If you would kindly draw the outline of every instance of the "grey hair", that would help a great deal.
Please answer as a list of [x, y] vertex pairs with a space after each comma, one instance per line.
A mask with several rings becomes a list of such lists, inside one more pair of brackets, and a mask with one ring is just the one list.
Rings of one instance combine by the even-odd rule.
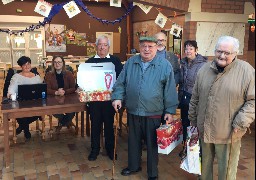
[[167, 38], [166, 34], [162, 32], [159, 32], [157, 33], [153, 36], [157, 39], [159, 35], [163, 35], [166, 41]]
[[239, 40], [231, 36], [221, 36], [218, 40], [216, 45], [215, 47], [215, 51], [219, 46], [219, 45], [223, 43], [228, 42], [232, 43], [233, 47], [233, 52], [239, 53]]
[[104, 35], [99, 36], [96, 40], [96, 46], [98, 46], [98, 44], [99, 40], [103, 39], [107, 39], [108, 43], [108, 46], [110, 46], [110, 41], [108, 37]]

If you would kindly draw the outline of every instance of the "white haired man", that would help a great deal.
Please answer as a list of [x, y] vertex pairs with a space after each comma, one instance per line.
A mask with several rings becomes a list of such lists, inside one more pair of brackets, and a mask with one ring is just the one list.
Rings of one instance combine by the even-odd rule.
[[221, 180], [225, 179], [230, 180], [235, 180], [236, 176], [242, 137], [246, 132], [246, 130], [255, 119], [255, 69], [245, 61], [237, 59], [237, 55], [239, 51], [239, 42], [236, 38], [229, 36], [222, 36], [219, 39], [215, 47], [215, 59], [211, 62], [206, 63], [198, 72], [191, 99], [189, 106], [189, 120], [191, 121], [191, 125], [198, 127], [202, 146], [202, 171], [201, 180], [213, 180], [213, 162], [216, 154], [218, 165], [218, 179]]

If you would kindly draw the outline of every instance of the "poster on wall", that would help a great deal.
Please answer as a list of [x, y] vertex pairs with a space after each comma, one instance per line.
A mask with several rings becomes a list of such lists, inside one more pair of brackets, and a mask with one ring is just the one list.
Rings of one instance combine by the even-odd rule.
[[45, 27], [45, 34], [46, 52], [66, 52], [66, 48], [65, 33], [65, 27], [64, 25], [54, 24], [46, 24]]
[[100, 37], [101, 36], [107, 36], [110, 41], [110, 43], [109, 54], [113, 55], [113, 32], [96, 32], [96, 38]]
[[76, 31], [72, 30], [74, 29], [68, 29], [70, 30], [66, 30], [66, 34], [67, 44], [76, 44], [76, 40], [75, 42], [76, 38]]
[[119, 7], [121, 7], [121, 4], [122, 0], [110, 0], [110, 6]]
[[35, 12], [40, 13], [38, 14], [45, 16], [43, 17], [48, 17], [49, 14], [51, 10], [52, 6], [53, 5], [43, 0], [39, 0], [34, 10]]
[[91, 57], [95, 55], [96, 55], [96, 44], [94, 43], [87, 43], [87, 54], [86, 52], [87, 56]]
[[2, 1], [4, 5], [14, 1], [15, 0], [2, 0]]
[[76, 41], [78, 46], [86, 46], [87, 42], [86, 37], [86, 33], [76, 33]]

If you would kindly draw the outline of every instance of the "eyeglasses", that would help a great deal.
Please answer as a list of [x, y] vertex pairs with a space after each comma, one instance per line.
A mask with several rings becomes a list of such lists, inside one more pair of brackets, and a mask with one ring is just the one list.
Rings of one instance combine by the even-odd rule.
[[62, 61], [54, 61], [54, 64], [58, 64], [59, 65], [63, 63]]
[[110, 45], [106, 44], [99, 44], [96, 46], [101, 47], [106, 47]]
[[219, 50], [215, 50], [216, 54], [220, 55], [224, 54], [226, 56], [230, 56], [228, 55], [234, 54], [234, 52], [232, 53], [233, 52], [228, 52]]
[[163, 39], [157, 39], [158, 42], [165, 42], [167, 40]]
[[140, 45], [141, 48], [146, 49], [147, 49], [147, 48], [151, 50], [152, 49], [157, 45], [142, 45], [144, 44]]

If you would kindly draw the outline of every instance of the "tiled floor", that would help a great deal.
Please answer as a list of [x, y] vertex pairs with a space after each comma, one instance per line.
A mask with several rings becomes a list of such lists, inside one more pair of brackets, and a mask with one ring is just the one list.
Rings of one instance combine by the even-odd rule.
[[[63, 128], [60, 135], [54, 134], [52, 140], [48, 134], [45, 141], [42, 141], [39, 133], [35, 131], [35, 122], [30, 127], [33, 138], [28, 142], [24, 142], [23, 132], [19, 136], [18, 134], [17, 144], [11, 143], [11, 164], [10, 168], [4, 168], [3, 157], [3, 137], [2, 122], [0, 125], [0, 179], [7, 180], [28, 180], [33, 179], [47, 180], [45, 179], [56, 180], [60, 179], [63, 180], [95, 180], [112, 179], [112, 172], [113, 162], [109, 160], [104, 151], [99, 155], [96, 161], [91, 162], [87, 160], [90, 150], [90, 137], [83, 137], [74, 135], [74, 131]], [[238, 180], [255, 180], [255, 129], [253, 123], [251, 135], [247, 133], [243, 139], [237, 177]], [[197, 179], [195, 175], [189, 174], [179, 168], [180, 162], [178, 155], [182, 147], [179, 145], [168, 155], [160, 155], [159, 160], [159, 180], [190, 180]], [[125, 177], [120, 174], [120, 171], [127, 166], [127, 133], [124, 127], [123, 129], [123, 134], [117, 138], [117, 150], [118, 158], [115, 162], [115, 166], [114, 179], [126, 180], [130, 179], [135, 180], [143, 180], [147, 179], [146, 168], [146, 151], [143, 151], [142, 160], [142, 172], [136, 174], [129, 177]], [[217, 167], [215, 162], [214, 169], [214, 179], [217, 179]], [[49, 124], [46, 122], [46, 129], [49, 130]], [[10, 139], [12, 136], [12, 130], [10, 127]], [[54, 122], [56, 125], [56, 120]]]

